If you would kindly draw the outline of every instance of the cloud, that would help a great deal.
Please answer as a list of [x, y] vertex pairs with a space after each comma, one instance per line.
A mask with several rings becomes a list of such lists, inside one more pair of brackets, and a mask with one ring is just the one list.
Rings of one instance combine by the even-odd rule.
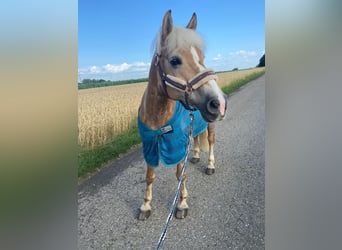
[[218, 53], [213, 59], [214, 61], [218, 61], [222, 59], [222, 57], [220, 53]]
[[234, 68], [237, 68], [242, 69], [255, 67], [259, 62], [260, 57], [264, 54], [264, 50], [262, 51], [245, 50], [241, 49], [242, 50], [238, 50], [224, 53], [217, 53], [216, 56], [211, 57], [206, 66], [212, 68], [217, 71], [226, 70], [230, 70]]
[[150, 64], [151, 63], [137, 62], [130, 64], [129, 64], [125, 62], [121, 64], [108, 64], [101, 66], [92, 66], [87, 68], [79, 69], [79, 74], [83, 75], [88, 74], [104, 74], [111, 73], [113, 74], [127, 72], [133, 72], [137, 71], [141, 72], [148, 71]]
[[240, 51], [230, 52], [229, 55], [234, 56], [241, 56], [246, 57], [253, 56], [257, 56], [258, 54], [258, 53], [254, 51], [238, 50]]
[[101, 69], [95, 66], [93, 66], [89, 68], [90, 73], [95, 73], [93, 74], [98, 73], [102, 70]]
[[104, 71], [101, 73], [115, 73], [122, 72], [127, 70], [132, 66], [126, 63], [123, 63], [119, 65], [107, 64], [102, 67], [102, 71]]
[[95, 79], [118, 80], [138, 78], [143, 78], [148, 76], [149, 69], [150, 63], [141, 62], [127, 63], [125, 62], [121, 64], [107, 64], [100, 66], [92, 66], [84, 68], [81, 68], [78, 70], [79, 78], [82, 79], [88, 78]]

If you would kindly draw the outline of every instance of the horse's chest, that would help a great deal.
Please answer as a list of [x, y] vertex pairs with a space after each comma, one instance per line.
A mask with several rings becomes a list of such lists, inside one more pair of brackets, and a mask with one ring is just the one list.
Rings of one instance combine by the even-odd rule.
[[[138, 117], [138, 123], [139, 131], [143, 144], [143, 149], [144, 157], [148, 165], [153, 167], [157, 167], [160, 160], [164, 166], [171, 167], [176, 165], [184, 160], [188, 141], [189, 129], [191, 122], [188, 109], [186, 111], [178, 101], [177, 103], [174, 114], [170, 121], [161, 128], [157, 130], [152, 130], [144, 125]], [[208, 123], [204, 121], [199, 111], [195, 111], [194, 116], [193, 137], [194, 137], [203, 132], [207, 127]]]

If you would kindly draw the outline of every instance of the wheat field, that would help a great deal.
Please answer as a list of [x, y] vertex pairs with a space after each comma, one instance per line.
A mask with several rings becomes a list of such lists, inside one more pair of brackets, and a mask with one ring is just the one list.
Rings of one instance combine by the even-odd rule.
[[[114, 86], [86, 89], [78, 91], [78, 143], [82, 148], [91, 149], [104, 145], [112, 141], [114, 137], [135, 125], [139, 106], [141, 98], [147, 85], [147, 81], [143, 83], [136, 83], [124, 85]], [[264, 68], [254, 68], [251, 69], [218, 73], [219, 78], [218, 83], [221, 88], [230, 84], [232, 81], [243, 78], [250, 74], [264, 70]]]

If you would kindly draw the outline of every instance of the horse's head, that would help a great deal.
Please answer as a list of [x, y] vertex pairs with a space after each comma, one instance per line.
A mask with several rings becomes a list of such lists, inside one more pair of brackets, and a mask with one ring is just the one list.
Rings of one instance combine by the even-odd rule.
[[182, 101], [187, 107], [192, 106], [200, 111], [204, 119], [210, 122], [220, 120], [225, 116], [227, 105], [227, 96], [221, 91], [216, 82], [217, 78], [216, 74], [211, 70], [206, 68], [204, 64], [203, 41], [196, 32], [197, 18], [196, 14], [194, 13], [186, 28], [174, 26], [172, 22], [171, 11], [169, 10], [164, 17], [160, 34], [157, 38], [157, 48], [156, 57], [154, 61], [162, 83], [163, 92], [171, 99]]

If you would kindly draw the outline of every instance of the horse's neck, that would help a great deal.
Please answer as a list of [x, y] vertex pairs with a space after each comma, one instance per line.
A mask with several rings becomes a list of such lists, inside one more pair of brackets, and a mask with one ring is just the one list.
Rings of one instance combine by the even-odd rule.
[[154, 65], [154, 59], [151, 64], [152, 65], [150, 70], [149, 77], [149, 81], [146, 89], [143, 96], [140, 107], [139, 114], [141, 121], [147, 126], [152, 129], [158, 129], [168, 122], [173, 115], [176, 102], [170, 99], [165, 96], [161, 89], [160, 77], [156, 74], [158, 73], [156, 69], [153, 65]]

